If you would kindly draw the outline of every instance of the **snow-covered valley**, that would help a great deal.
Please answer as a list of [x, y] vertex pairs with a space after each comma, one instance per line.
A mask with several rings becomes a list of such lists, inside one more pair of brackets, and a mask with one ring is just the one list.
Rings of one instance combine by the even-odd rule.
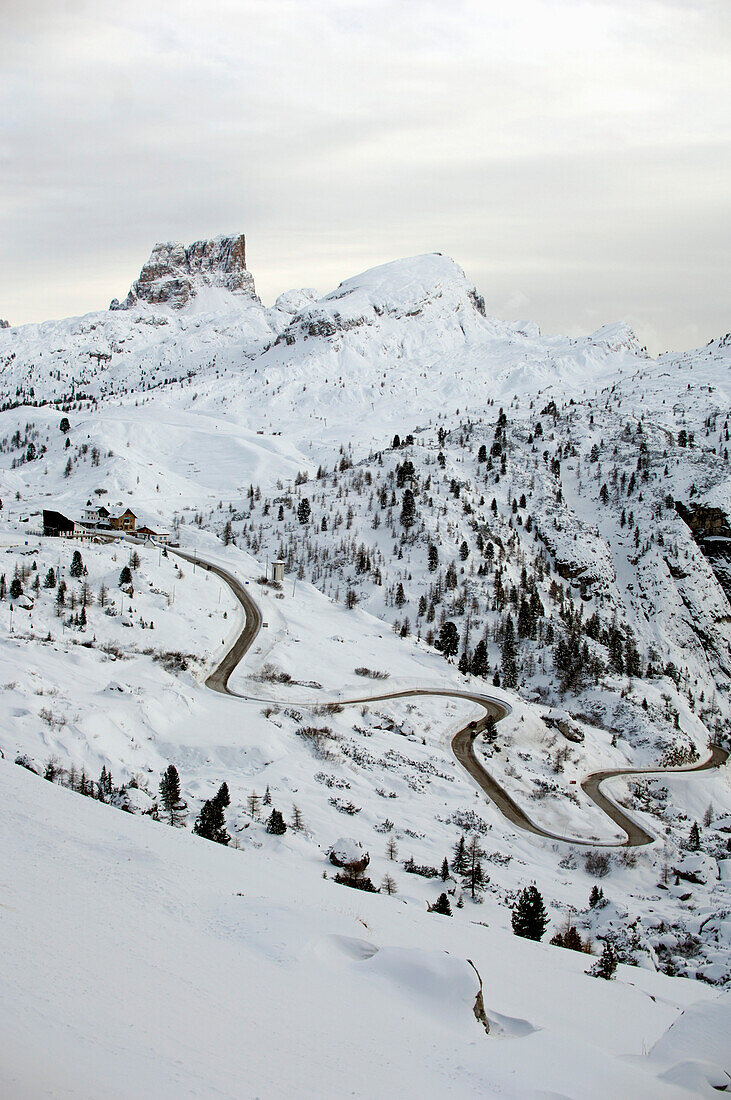
[[[606, 789], [655, 840], [635, 849], [581, 787], [583, 778], [602, 769], [687, 767], [728, 742], [731, 701], [731, 467], [728, 460], [731, 341], [652, 361], [624, 325], [609, 325], [583, 340], [541, 336], [534, 324], [493, 319], [457, 264], [436, 254], [396, 262], [348, 280], [329, 295], [291, 291], [266, 309], [243, 277], [233, 290], [194, 277], [184, 303], [136, 298], [125, 309], [0, 331], [0, 573], [0, 729], [5, 930], [4, 1091], [11, 1096], [118, 1095], [555, 1095], [655, 1096], [710, 1095], [731, 1073], [723, 1040], [731, 976], [731, 796], [728, 764], [706, 772], [613, 779]], [[211, 691], [204, 683], [243, 628], [243, 612], [225, 582], [156, 541], [52, 538], [42, 534], [44, 508], [78, 520], [92, 503], [135, 518], [238, 577], [260, 609], [264, 625], [229, 683], [240, 698]], [[454, 758], [451, 737], [480, 714], [469, 701], [429, 696], [372, 701], [408, 689], [485, 692], [511, 712], [475, 742], [478, 759], [531, 819], [571, 844], [513, 827]], [[536, 883], [551, 921], [541, 945], [511, 934], [511, 914], [521, 891]], [[611, 983], [585, 974], [597, 959], [547, 942], [572, 927], [599, 957], [608, 942], [620, 961]], [[227, 847], [190, 833], [225, 782]], [[341, 839], [369, 857], [353, 883], [339, 883], [329, 854]], [[182, 788], [171, 828], [159, 784], [172, 763]], [[489, 1034], [473, 1010], [479, 987], [480, 975]], [[457, 856], [461, 838], [474, 849], [472, 871]], [[275, 808], [288, 827], [282, 836], [269, 829]], [[445, 893], [452, 916], [428, 911]], [[273, 561], [284, 563], [284, 582], [273, 582]]]

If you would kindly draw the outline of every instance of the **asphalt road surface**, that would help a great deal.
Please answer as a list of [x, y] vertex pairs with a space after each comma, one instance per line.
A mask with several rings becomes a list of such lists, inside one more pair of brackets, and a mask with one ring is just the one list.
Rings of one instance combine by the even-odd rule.
[[[682, 774], [705, 771], [722, 766], [728, 758], [729, 752], [717, 745], [710, 746], [711, 754], [707, 760], [689, 767], [676, 768], [616, 769], [591, 773], [580, 783], [584, 792], [625, 834], [625, 841], [601, 841], [571, 837], [544, 829], [532, 820], [479, 761], [474, 750], [475, 739], [485, 730], [488, 715], [498, 722], [511, 712], [509, 705], [488, 695], [468, 691], [428, 689], [408, 689], [348, 700], [336, 700], [341, 705], [355, 705], [400, 698], [423, 696], [446, 697], [465, 699], [481, 707], [484, 713], [480, 719], [471, 721], [452, 737], [451, 747], [456, 759], [475, 781], [487, 797], [514, 826], [546, 839], [593, 847], [636, 847], [653, 843], [656, 838], [636, 821], [601, 790], [602, 784], [617, 776]], [[192, 563], [217, 575], [227, 584], [244, 609], [245, 624], [241, 632], [216, 668], [208, 676], [206, 684], [210, 689], [226, 694], [244, 697], [228, 688], [228, 681], [233, 671], [252, 645], [261, 627], [261, 614], [254, 600], [241, 582], [224, 568], [188, 552], [178, 549], [170, 551]]]

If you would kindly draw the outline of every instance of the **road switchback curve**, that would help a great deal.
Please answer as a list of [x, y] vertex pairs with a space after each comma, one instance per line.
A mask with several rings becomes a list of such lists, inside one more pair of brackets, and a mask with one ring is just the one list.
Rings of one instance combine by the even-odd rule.
[[[480, 707], [484, 713], [477, 721], [473, 720], [454, 734], [451, 743], [453, 755], [504, 817], [515, 827], [545, 839], [584, 846], [612, 848], [619, 847], [638, 847], [653, 843], [657, 839], [600, 789], [603, 784], [614, 778], [641, 775], [685, 775], [721, 767], [728, 758], [728, 752], [719, 745], [711, 745], [708, 759], [692, 766], [676, 768], [610, 769], [589, 774], [580, 784], [584, 792], [625, 834], [625, 841], [602, 841], [567, 836], [544, 829], [530, 818], [511, 796], [485, 768], [475, 753], [475, 740], [485, 729], [490, 715], [497, 723], [511, 712], [509, 704], [488, 695], [454, 689], [427, 689], [415, 688], [347, 700], [337, 699], [341, 706], [363, 704], [402, 698], [425, 696], [464, 699]], [[226, 583], [244, 610], [245, 618], [244, 626], [217, 666], [208, 676], [204, 684], [212, 690], [240, 698], [250, 697], [230, 690], [228, 683], [230, 676], [252, 645], [262, 626], [261, 613], [255, 601], [237, 578], [222, 566], [180, 549], [169, 549], [172, 553], [216, 575]]]

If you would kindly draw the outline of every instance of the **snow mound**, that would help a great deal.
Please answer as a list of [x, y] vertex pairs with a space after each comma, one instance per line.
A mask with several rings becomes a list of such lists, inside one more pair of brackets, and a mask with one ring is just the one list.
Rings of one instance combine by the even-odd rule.
[[[714, 1095], [712, 1090], [731, 1086], [731, 1048], [728, 1041], [731, 1030], [731, 993], [725, 993], [717, 1000], [688, 1007], [655, 1044], [649, 1056], [652, 1061], [668, 1066], [659, 1076], [661, 1080], [687, 1088], [697, 1095]], [[716, 1060], [722, 1051], [726, 1052], [721, 1065]]]
[[681, 880], [698, 884], [705, 884], [718, 879], [718, 871], [716, 861], [711, 857], [701, 852], [686, 852], [682, 858], [674, 863], [673, 872], [678, 875]]
[[479, 987], [474, 971], [466, 961], [451, 956], [446, 952], [413, 948], [384, 947], [361, 964], [372, 978], [376, 977], [391, 986], [393, 991], [388, 1000], [397, 998], [406, 1002], [411, 1012], [428, 1015], [441, 1027], [462, 1031], [471, 1015]]
[[349, 838], [340, 838], [333, 846], [329, 853], [330, 862], [335, 866], [342, 867], [347, 867], [357, 866], [364, 870], [370, 861], [370, 856], [359, 841]]
[[507, 1016], [487, 1008], [486, 1013], [489, 1022], [491, 1038], [523, 1038], [539, 1030], [526, 1019]]
[[145, 792], [138, 788], [130, 787], [126, 788], [114, 797], [113, 804], [119, 808], [129, 813], [138, 814], [150, 813], [154, 805], [154, 800]]

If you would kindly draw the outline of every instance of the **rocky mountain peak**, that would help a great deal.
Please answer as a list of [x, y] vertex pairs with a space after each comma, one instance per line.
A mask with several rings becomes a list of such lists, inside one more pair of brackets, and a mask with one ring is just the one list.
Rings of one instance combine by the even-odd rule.
[[208, 240], [200, 240], [186, 246], [179, 242], [157, 243], [123, 303], [114, 298], [109, 309], [129, 309], [139, 302], [155, 305], [164, 304], [180, 310], [195, 297], [202, 287], [215, 287], [256, 299], [253, 275], [246, 270], [245, 251], [245, 235], [223, 236]]

